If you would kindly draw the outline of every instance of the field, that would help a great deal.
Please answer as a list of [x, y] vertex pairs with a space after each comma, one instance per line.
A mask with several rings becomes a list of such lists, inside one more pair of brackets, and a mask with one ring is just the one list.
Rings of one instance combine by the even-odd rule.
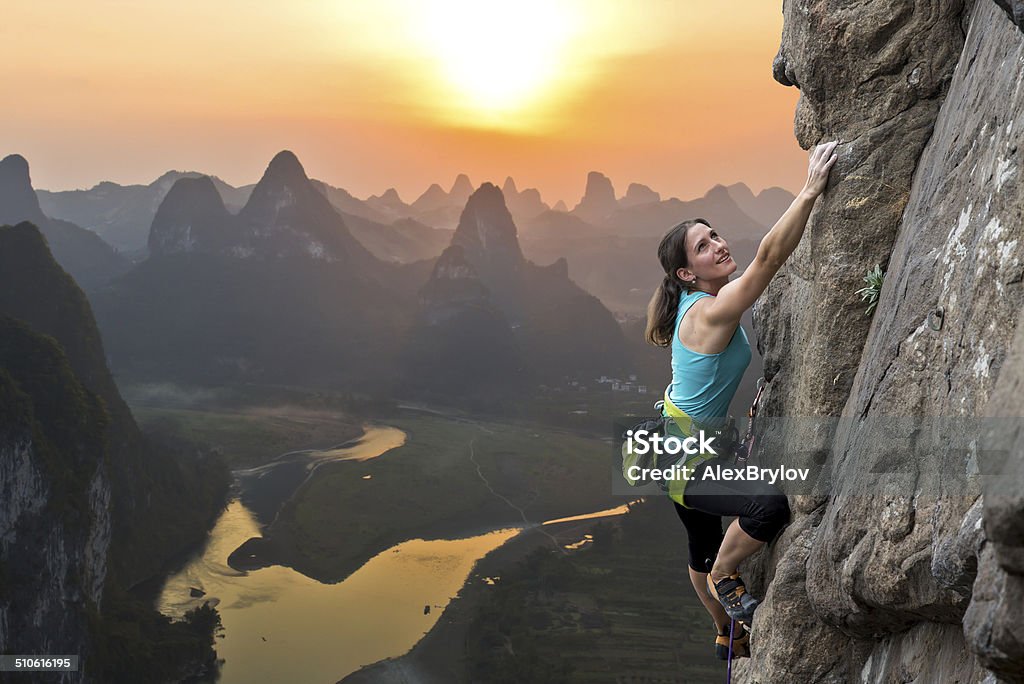
[[536, 524], [548, 519], [605, 509], [625, 502], [611, 495], [610, 444], [598, 439], [547, 427], [493, 423], [402, 410], [380, 421], [407, 432], [406, 444], [372, 460], [359, 463], [343, 462], [326, 464], [300, 489], [268, 532], [277, 560], [324, 581], [338, 581], [378, 552], [409, 538], [463, 537], [500, 527]]

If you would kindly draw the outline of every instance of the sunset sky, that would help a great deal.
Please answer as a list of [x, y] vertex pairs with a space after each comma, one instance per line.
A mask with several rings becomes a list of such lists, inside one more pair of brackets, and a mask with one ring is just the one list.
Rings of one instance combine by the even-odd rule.
[[562, 198], [572, 207], [582, 195], [588, 170], [603, 171], [623, 195], [629, 182], [645, 183], [665, 196], [695, 197], [716, 183], [746, 182], [756, 191], [775, 184], [797, 191], [806, 169], [806, 155], [793, 140], [792, 118], [798, 92], [773, 82], [770, 66], [782, 31], [781, 3], [759, 0], [707, 3], [690, 0], [519, 0], [515, 3], [443, 0], [299, 0], [287, 3], [220, 1], [8, 2], [0, 29], [0, 75], [3, 103], [0, 156], [17, 152], [27, 157], [37, 189], [87, 188], [102, 180], [146, 184], [169, 169], [203, 171], [237, 185], [256, 181], [275, 152], [293, 149], [309, 174], [363, 197], [394, 187], [410, 203], [434, 181], [448, 189], [457, 173], [466, 172], [475, 184], [514, 176], [520, 189], [537, 186], [550, 204]]

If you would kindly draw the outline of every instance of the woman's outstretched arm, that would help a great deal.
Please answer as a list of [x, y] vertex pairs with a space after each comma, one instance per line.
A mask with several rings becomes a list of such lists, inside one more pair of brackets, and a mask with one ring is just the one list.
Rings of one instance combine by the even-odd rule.
[[817, 145], [810, 155], [808, 177], [804, 187], [788, 209], [762, 240], [753, 262], [740, 277], [722, 287], [716, 298], [703, 307], [703, 317], [706, 324], [714, 326], [735, 326], [744, 312], [749, 309], [766, 288], [773, 277], [796, 248], [802, 236], [815, 201], [825, 189], [830, 171], [838, 156], [835, 151], [838, 141]]

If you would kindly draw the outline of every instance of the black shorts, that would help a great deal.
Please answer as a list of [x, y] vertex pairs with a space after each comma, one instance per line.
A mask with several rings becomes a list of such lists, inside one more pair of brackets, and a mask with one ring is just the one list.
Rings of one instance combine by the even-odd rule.
[[737, 516], [742, 530], [755, 539], [765, 542], [771, 541], [790, 520], [790, 511], [787, 498], [778, 488], [765, 482], [741, 480], [728, 481], [700, 479], [706, 467], [736, 468], [735, 464], [717, 457], [697, 467], [694, 475], [695, 479], [687, 484], [684, 500], [689, 508], [672, 501], [677, 513], [687, 530], [690, 567], [699, 572], [709, 573], [724, 536], [721, 521], [722, 516]]

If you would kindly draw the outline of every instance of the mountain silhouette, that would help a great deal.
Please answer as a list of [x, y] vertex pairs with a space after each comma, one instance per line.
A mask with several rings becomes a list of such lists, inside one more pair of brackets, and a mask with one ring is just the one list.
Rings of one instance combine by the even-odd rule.
[[12, 154], [0, 161], [0, 224], [16, 224], [23, 221], [28, 221], [37, 227], [45, 237], [55, 259], [67, 270], [83, 289], [91, 292], [111, 279], [127, 271], [131, 264], [97, 235], [70, 222], [58, 219], [51, 219], [44, 214], [31, 183], [28, 162], [20, 155]]
[[611, 181], [604, 175], [595, 171], [588, 173], [585, 192], [579, 204], [573, 209], [572, 213], [585, 221], [596, 224], [602, 224], [610, 214], [619, 208]]
[[459, 174], [456, 179], [448, 195], [450, 202], [457, 205], [464, 205], [473, 191], [473, 186], [469, 178], [466, 174]]
[[[457, 355], [440, 343], [445, 340], [456, 347], [467, 334], [491, 341], [470, 345], [470, 349], [499, 349], [505, 361], [495, 366], [503, 373], [489, 375], [493, 385], [479, 384], [475, 391], [506, 391], [507, 387], [527, 388], [529, 384], [567, 377], [584, 377], [622, 371], [626, 363], [625, 346], [618, 326], [608, 309], [569, 279], [567, 263], [563, 258], [548, 266], [540, 267], [524, 258], [518, 241], [516, 225], [505, 203], [502, 191], [492, 184], [484, 182], [468, 200], [450, 245], [421, 291], [420, 335], [429, 328], [433, 348], [440, 357], [456, 359]], [[439, 373], [462, 373], [457, 365], [450, 368], [440, 367]]]
[[618, 203], [620, 208], [627, 208], [638, 205], [660, 202], [661, 200], [660, 194], [652, 190], [647, 186], [637, 183], [631, 183], [628, 188], [625, 196], [620, 199]]
[[[150, 227], [158, 207], [176, 181], [182, 178], [196, 178], [206, 175], [198, 172], [168, 171], [148, 185], [121, 185], [108, 181], [104, 181], [87, 190], [57, 191], [35, 190], [43, 211], [48, 217], [70, 221], [95, 233], [121, 253], [137, 261], [145, 257]], [[215, 176], [210, 177], [229, 211], [236, 212], [244, 205], [253, 186], [235, 188]]]
[[783, 188], [775, 187], [768, 188], [755, 196], [748, 186], [742, 183], [737, 183], [726, 187], [727, 192], [741, 210], [761, 225], [772, 227], [789, 207], [795, 198], [793, 194]]
[[352, 236], [339, 212], [306, 175], [302, 165], [291, 151], [282, 151], [274, 157], [237, 216], [232, 216], [225, 208], [210, 179], [179, 179], [161, 204], [154, 219], [149, 242], [150, 249], [156, 255], [195, 251], [239, 258], [288, 258], [297, 257], [331, 262], [340, 261], [359, 271], [371, 270], [377, 260]]

